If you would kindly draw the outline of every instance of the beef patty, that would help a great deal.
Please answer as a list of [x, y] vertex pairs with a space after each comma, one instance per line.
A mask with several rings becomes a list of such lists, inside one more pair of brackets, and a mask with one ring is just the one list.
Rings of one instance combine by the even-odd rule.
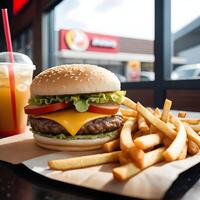
[[[104, 133], [112, 131], [119, 129], [122, 125], [123, 121], [122, 117], [118, 115], [115, 115], [115, 116], [100, 118], [90, 121], [81, 127], [77, 134], [77, 135], [90, 134], [95, 134]], [[47, 133], [58, 134], [62, 133], [69, 134], [63, 126], [56, 122], [48, 119], [42, 118], [38, 118], [30, 117], [29, 120], [31, 126], [34, 131], [37, 131], [43, 133]]]

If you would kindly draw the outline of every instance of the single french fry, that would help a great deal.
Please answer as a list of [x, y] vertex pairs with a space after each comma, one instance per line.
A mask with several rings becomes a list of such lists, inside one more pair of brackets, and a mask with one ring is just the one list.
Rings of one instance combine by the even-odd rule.
[[178, 160], [182, 160], [186, 158], [187, 154], [187, 147], [188, 147], [187, 143], [186, 143], [180, 154], [178, 158]]
[[118, 180], [119, 181], [123, 181], [137, 174], [142, 170], [140, 169], [133, 163], [129, 163], [125, 165], [123, 165], [119, 167], [114, 168], [112, 171], [114, 178]]
[[[161, 112], [159, 108], [156, 108], [154, 112], [152, 109], [151, 113], [155, 116], [159, 118], [161, 117]], [[149, 130], [150, 128], [149, 132], [152, 133], [157, 133], [159, 131], [156, 127], [151, 124], [150, 125]], [[153, 112], [152, 113], [152, 111], [153, 111]]]
[[129, 150], [129, 155], [132, 161], [137, 165], [140, 165], [138, 164], [142, 162], [140, 161], [144, 159], [144, 155], [145, 155], [144, 151], [140, 149], [134, 144], [133, 147], [132, 146]]
[[199, 124], [200, 122], [200, 118], [178, 118], [183, 122], [185, 122], [189, 124]]
[[132, 129], [134, 125], [137, 121], [135, 118], [129, 118], [124, 124], [121, 131], [120, 138], [120, 149], [124, 151], [128, 151], [134, 144], [132, 138]]
[[154, 164], [161, 162], [163, 159], [163, 153], [165, 150], [165, 148], [163, 147], [159, 147], [161, 148], [158, 148], [154, 150], [147, 153], [146, 152], [142, 161], [141, 159], [139, 163], [138, 164], [139, 168], [143, 169], [153, 165]]
[[200, 135], [200, 131], [199, 130], [198, 135]]
[[172, 102], [173, 101], [171, 101], [167, 99], [166, 99], [164, 103], [163, 110], [161, 117], [161, 120], [165, 122], [169, 121], [168, 120], [169, 112], [171, 108]]
[[128, 109], [120, 108], [120, 112], [123, 113], [121, 114], [129, 117], [137, 117], [137, 113], [138, 115], [137, 111], [136, 111], [132, 109]]
[[154, 112], [154, 115], [159, 118], [160, 118], [162, 113], [161, 112], [159, 108], [156, 108]]
[[48, 167], [49, 165], [50, 169], [59, 170], [63, 170], [61, 171], [74, 169], [88, 167], [102, 164], [114, 162], [118, 161], [118, 159], [120, 151], [115, 151], [115, 152], [99, 154], [90, 155], [86, 156], [77, 157], [65, 159], [56, 160], [52, 160], [48, 162]]
[[134, 144], [137, 145], [135, 146], [143, 150], [146, 150], [157, 145], [161, 143], [162, 139], [161, 135], [157, 133], [153, 134], [151, 134], [139, 137], [134, 140]]
[[198, 153], [200, 149], [196, 143], [189, 139], [188, 142], [188, 150], [189, 154], [194, 155]]
[[162, 141], [165, 147], [169, 147], [171, 145], [172, 141], [173, 140], [168, 137], [164, 137]]
[[190, 126], [195, 132], [199, 132], [200, 130], [200, 125], [190, 125]]
[[171, 144], [166, 150], [163, 154], [165, 160], [168, 161], [173, 161], [177, 159], [181, 153], [181, 152], [184, 147], [186, 143], [187, 137], [186, 131], [183, 124], [177, 119], [179, 118], [173, 117], [175, 119], [173, 119], [174, 121], [177, 125], [178, 132], [176, 137]]
[[118, 138], [116, 139], [111, 141], [104, 144], [103, 144], [102, 148], [104, 152], [111, 152], [117, 150], [121, 149], [120, 148], [120, 139]]
[[149, 125], [148, 127], [147, 123], [142, 115], [138, 115], [138, 129], [145, 134], [149, 132]]
[[158, 129], [167, 136], [171, 138], [172, 139], [174, 139], [176, 136], [176, 131], [168, 127], [167, 124], [155, 116], [143, 106], [138, 102], [137, 105], [137, 111], [147, 120]]
[[136, 103], [127, 97], [124, 97], [122, 104], [134, 110], [136, 110]]
[[131, 160], [129, 156], [128, 152], [121, 151], [119, 154], [119, 161], [121, 165], [123, 165], [131, 162]]
[[154, 114], [154, 110], [152, 108], [148, 107], [147, 109], [153, 114]]
[[178, 117], [181, 118], [185, 118], [186, 116], [186, 112], [181, 111], [178, 113]]
[[184, 124], [187, 134], [188, 138], [198, 145], [199, 149], [200, 147], [200, 135], [197, 134], [191, 127], [186, 124]]

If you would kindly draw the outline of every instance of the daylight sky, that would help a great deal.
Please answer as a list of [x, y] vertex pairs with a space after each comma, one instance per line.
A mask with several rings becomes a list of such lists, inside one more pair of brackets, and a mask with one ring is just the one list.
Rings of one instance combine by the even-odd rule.
[[[102, 33], [107, 34], [120, 36], [133, 38], [148, 39], [154, 39], [154, 0], [63, 0], [55, 9], [55, 29], [58, 30], [62, 28], [69, 29], [75, 28], [90, 32]], [[172, 32], [176, 32], [196, 18], [200, 16], [200, 0], [171, 0], [172, 4]]]

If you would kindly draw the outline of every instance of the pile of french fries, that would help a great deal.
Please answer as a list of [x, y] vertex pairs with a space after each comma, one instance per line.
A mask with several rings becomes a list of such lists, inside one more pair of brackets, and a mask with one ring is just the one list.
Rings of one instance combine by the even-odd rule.
[[125, 96], [123, 103], [127, 108], [121, 108], [120, 110], [124, 119], [124, 123], [119, 138], [104, 144], [102, 147], [105, 153], [59, 160], [52, 160], [48, 162], [49, 168], [56, 170], [67, 170], [93, 166], [118, 161], [121, 165], [112, 170], [113, 175], [117, 180], [122, 181], [127, 179], [137, 174], [146, 168], [161, 162], [169, 162], [184, 159], [188, 156], [191, 156], [199, 153], [200, 147], [200, 118], [198, 119], [187, 118], [185, 112], [179, 112], [177, 117], [170, 112], [172, 104], [170, 100], [166, 99], [162, 111], [159, 109], [145, 108], [140, 102], [136, 103]]

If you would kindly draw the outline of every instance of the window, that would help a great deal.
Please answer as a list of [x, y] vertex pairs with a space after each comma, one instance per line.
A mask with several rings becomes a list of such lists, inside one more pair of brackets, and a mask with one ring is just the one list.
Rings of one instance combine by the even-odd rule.
[[[53, 63], [48, 63], [49, 66], [67, 63], [87, 63], [99, 65], [108, 69], [114, 72], [122, 82], [146, 80], [150, 81], [154, 80], [154, 0], [143, 0], [139, 1], [135, 0], [109, 0], [87, 0], [87, 4], [85, 0], [64, 0], [56, 6], [52, 12], [54, 17], [53, 22], [53, 29], [49, 30], [53, 32], [55, 41], [51, 40], [49, 41], [54, 43], [54, 48], [55, 55]], [[145, 73], [145, 78], [143, 78], [143, 73]]]
[[173, 66], [173, 70], [171, 78], [174, 79], [174, 75], [176, 72], [176, 79], [198, 79], [197, 73], [195, 73], [195, 69], [198, 69], [198, 63], [200, 63], [200, 42], [199, 38], [200, 32], [200, 14], [199, 10], [200, 6], [200, 0], [171, 0], [172, 15], [171, 20], [172, 37], [173, 49], [173, 57], [172, 62]]

